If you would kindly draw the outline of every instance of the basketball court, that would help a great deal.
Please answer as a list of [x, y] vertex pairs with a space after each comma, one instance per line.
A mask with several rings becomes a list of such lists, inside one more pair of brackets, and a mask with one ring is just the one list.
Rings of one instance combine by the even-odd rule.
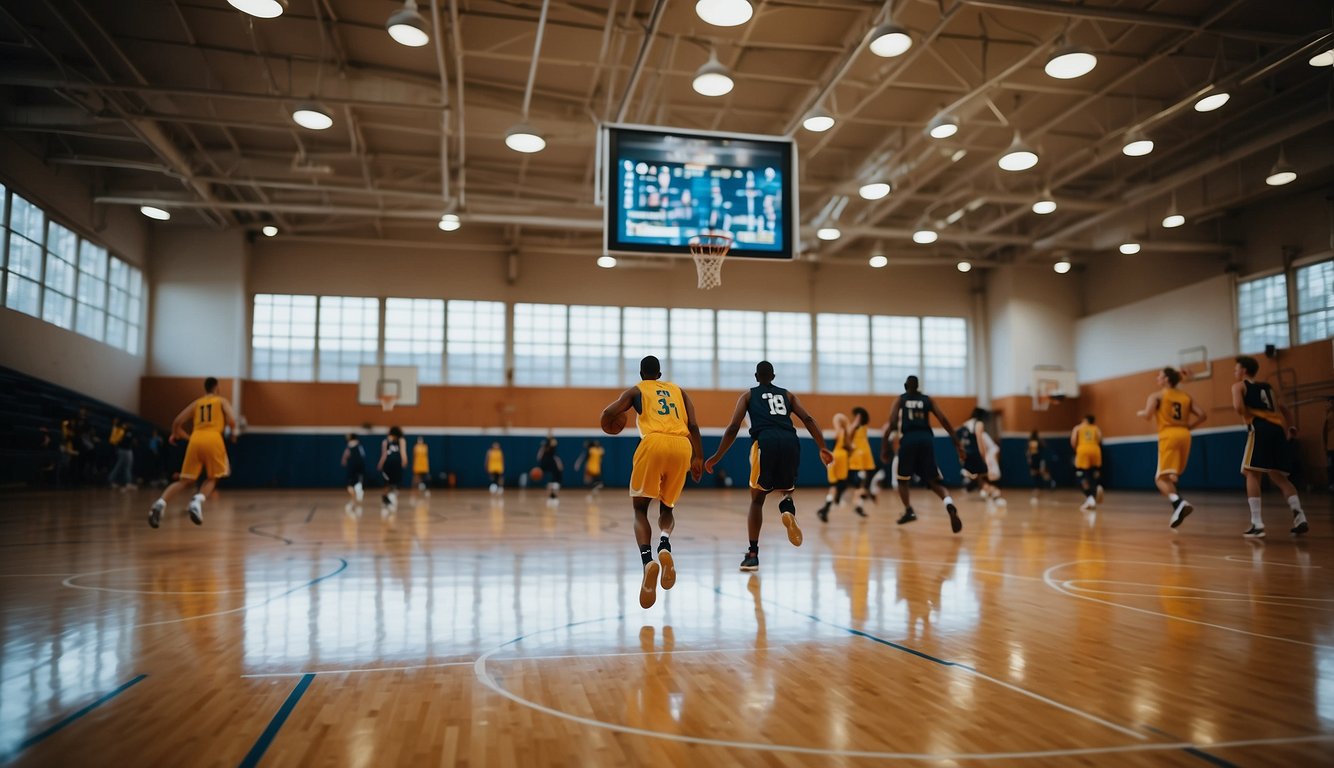
[[[1313, 766], [1334, 764], [1334, 310], [1333, 22], [1325, 3], [1248, 0], [522, 0], [65, 0], [0, 6], [0, 651], [0, 766], [226, 766]], [[627, 489], [673, 476], [718, 450], [741, 394], [756, 422], [701, 480], [685, 480], [672, 528], [656, 503], [639, 519]], [[768, 495], [758, 540], [747, 533], [750, 487], [792, 471], [799, 540], [776, 511], [787, 481]], [[800, 463], [784, 432], [794, 413]]]

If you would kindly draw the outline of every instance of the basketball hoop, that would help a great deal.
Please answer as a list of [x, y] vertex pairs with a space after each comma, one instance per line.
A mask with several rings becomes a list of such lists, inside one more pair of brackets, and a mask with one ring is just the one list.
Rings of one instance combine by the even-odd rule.
[[400, 396], [389, 394], [383, 394], [378, 397], [383, 411], [387, 412], [392, 411]]
[[719, 232], [704, 232], [689, 239], [689, 246], [697, 268], [698, 288], [708, 290], [722, 286], [721, 271], [722, 264], [732, 245], [733, 241], [729, 235]]

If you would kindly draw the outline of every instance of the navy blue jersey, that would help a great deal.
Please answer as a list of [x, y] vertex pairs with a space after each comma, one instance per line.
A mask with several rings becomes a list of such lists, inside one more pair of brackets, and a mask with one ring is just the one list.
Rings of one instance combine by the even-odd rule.
[[955, 435], [964, 451], [967, 458], [974, 459], [981, 459], [981, 454], [975, 430], [975, 425], [973, 420], [969, 420], [955, 430]]
[[1266, 420], [1278, 425], [1282, 426], [1282, 418], [1276, 407], [1276, 399], [1272, 386], [1268, 383], [1243, 380], [1243, 403], [1252, 417]]
[[359, 443], [355, 445], [349, 443], [347, 446], [347, 468], [350, 470], [363, 471], [365, 462], [364, 450]]
[[901, 407], [900, 416], [900, 431], [904, 433], [925, 431], [929, 433], [932, 429], [929, 420], [933, 407], [930, 397], [919, 393], [906, 393], [900, 396]]
[[780, 430], [795, 433], [790, 414], [790, 395], [787, 390], [768, 384], [762, 384], [751, 389], [748, 410], [750, 425], [749, 433], [752, 438], [767, 430]]

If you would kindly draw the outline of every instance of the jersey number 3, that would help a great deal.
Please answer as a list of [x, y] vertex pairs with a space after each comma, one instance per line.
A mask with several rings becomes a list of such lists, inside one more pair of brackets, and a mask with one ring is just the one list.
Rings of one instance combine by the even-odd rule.
[[1182, 404], [1178, 402], [1174, 402], [1171, 404], [1172, 408], [1172, 418], [1178, 421], [1182, 420], [1183, 416], [1182, 409]]
[[761, 395], [768, 403], [770, 415], [786, 415], [788, 412], [784, 397], [782, 395], [771, 393], [765, 393]]
[[675, 415], [679, 418], [676, 404], [670, 401], [671, 392], [666, 390], [656, 390], [655, 393], [658, 397], [659, 409], [655, 412], [660, 415]]

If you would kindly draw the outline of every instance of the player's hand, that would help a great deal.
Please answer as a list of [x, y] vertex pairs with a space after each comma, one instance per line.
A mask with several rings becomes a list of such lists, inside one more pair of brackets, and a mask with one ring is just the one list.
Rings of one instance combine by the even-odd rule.
[[820, 448], [820, 457], [823, 464], [827, 466], [833, 463], [833, 453], [826, 448]]
[[690, 473], [692, 478], [695, 482], [699, 482], [703, 474], [703, 461], [698, 457], [692, 457], [690, 467]]
[[966, 463], [966, 453], [961, 445], [957, 444], [955, 446], [958, 458], [961, 465]]
[[715, 467], [719, 460], [719, 457], [715, 455], [704, 461], [704, 469], [707, 473], [712, 474]]
[[880, 458], [881, 464], [885, 466], [889, 466], [892, 462], [892, 453], [887, 451], [881, 451]]

